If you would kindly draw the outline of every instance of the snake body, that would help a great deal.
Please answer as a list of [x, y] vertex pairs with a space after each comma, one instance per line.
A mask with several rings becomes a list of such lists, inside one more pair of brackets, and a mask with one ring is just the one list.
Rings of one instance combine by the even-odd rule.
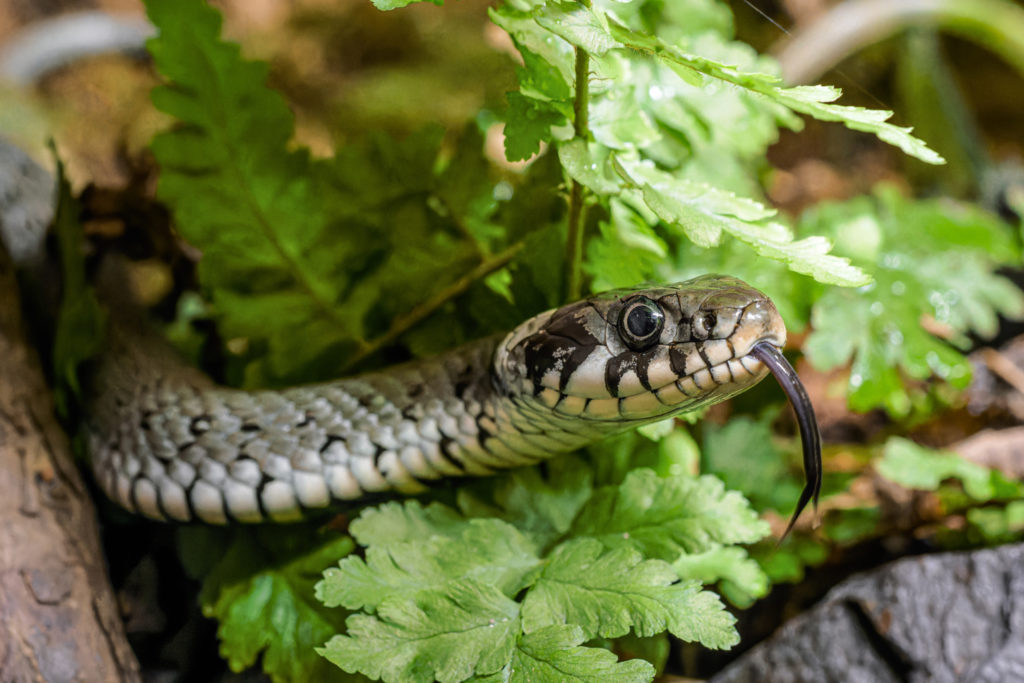
[[[732, 277], [709, 275], [673, 285], [612, 291], [537, 315], [504, 336], [482, 340], [435, 357], [348, 379], [278, 391], [249, 392], [218, 386], [182, 361], [133, 317], [121, 320], [93, 368], [86, 406], [86, 431], [95, 478], [109, 497], [128, 509], [154, 519], [211, 523], [289, 521], [339, 501], [356, 501], [381, 492], [417, 493], [434, 481], [456, 476], [476, 476], [538, 462], [622, 431], [721, 401], [750, 387], [772, 371], [791, 399], [800, 425], [808, 481], [789, 526], [821, 487], [820, 446], [811, 403], [781, 351], [787, 332], [772, 302], [763, 293]], [[0, 238], [18, 263], [31, 272], [46, 266], [43, 238], [51, 209], [47, 175], [16, 148], [0, 140]]]
[[769, 370], [749, 351], [761, 341], [780, 348], [786, 330], [773, 304], [763, 294], [733, 277], [703, 276], [677, 285], [610, 292], [531, 317], [503, 338], [479, 341], [436, 357], [349, 379], [276, 391], [249, 392], [216, 386], [170, 357], [127, 339], [115, 343], [97, 369], [88, 425], [90, 449], [96, 478], [109, 496], [128, 509], [156, 519], [213, 523], [287, 521], [340, 500], [355, 500], [384, 491], [419, 493], [432, 481], [452, 476], [485, 475], [569, 452], [608, 435], [723, 400], [761, 380]]

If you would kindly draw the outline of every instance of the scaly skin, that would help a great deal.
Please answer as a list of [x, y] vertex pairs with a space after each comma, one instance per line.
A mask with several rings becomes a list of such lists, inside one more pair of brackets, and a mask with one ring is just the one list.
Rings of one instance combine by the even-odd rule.
[[[95, 476], [110, 497], [128, 509], [156, 519], [215, 523], [289, 521], [341, 499], [352, 501], [383, 491], [419, 493], [432, 481], [451, 476], [482, 475], [564, 454], [608, 435], [721, 401], [756, 384], [769, 372], [763, 363], [749, 353], [756, 343], [782, 347], [786, 330], [773, 304], [763, 294], [731, 276], [705, 276], [674, 285], [610, 292], [532, 317], [503, 338], [480, 341], [432, 358], [353, 378], [277, 391], [248, 392], [218, 387], [137, 334], [117, 335], [96, 369], [88, 428]], [[661, 326], [641, 341], [625, 327], [631, 314], [634, 328], [647, 332], [662, 312]]]

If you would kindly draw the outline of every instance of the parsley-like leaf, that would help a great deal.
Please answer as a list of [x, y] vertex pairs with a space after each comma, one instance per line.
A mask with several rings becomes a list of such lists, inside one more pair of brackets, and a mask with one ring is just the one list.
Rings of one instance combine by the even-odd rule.
[[341, 561], [339, 568], [327, 570], [316, 588], [316, 597], [330, 607], [341, 605], [351, 609], [376, 610], [384, 600], [415, 596], [424, 591], [442, 588], [449, 583], [473, 579], [499, 588], [505, 594], [514, 596], [527, 582], [523, 579], [541, 562], [532, 543], [513, 527], [497, 519], [473, 519], [462, 522], [458, 535], [436, 535], [401, 541], [379, 541], [366, 550], [366, 558], [348, 557]]
[[760, 94], [789, 109], [821, 120], [839, 122], [851, 129], [875, 134], [880, 139], [899, 148], [909, 155], [927, 163], [938, 164], [944, 163], [942, 157], [932, 150], [922, 141], [912, 136], [909, 128], [901, 128], [886, 122], [893, 112], [874, 110], [831, 104], [842, 93], [837, 88], [826, 86], [811, 86], [783, 87], [781, 77], [763, 73], [742, 72], [726, 64], [687, 52], [656, 37], [645, 35], [629, 29], [618, 22], [610, 22], [609, 33], [624, 46], [646, 53], [675, 67], [718, 79]]
[[424, 591], [412, 599], [402, 598], [388, 599], [381, 603], [376, 616], [352, 615], [347, 622], [347, 635], [336, 635], [317, 651], [343, 669], [396, 683], [441, 681], [452, 683], [465, 680], [474, 674], [485, 675], [498, 671], [511, 659], [519, 629], [519, 604], [506, 597], [497, 588], [471, 580], [450, 583], [445, 590]]
[[535, 540], [540, 548], [546, 548], [569, 531], [580, 511], [592, 494], [593, 473], [577, 456], [564, 456], [548, 461], [546, 477], [536, 468], [521, 469], [495, 480], [479, 482], [460, 490], [458, 496], [459, 507], [466, 515], [475, 517], [494, 516], [511, 523]]
[[528, 632], [552, 624], [568, 623], [581, 626], [587, 636], [618, 637], [632, 630], [643, 637], [667, 631], [686, 641], [698, 641], [710, 648], [730, 647], [738, 642], [733, 616], [725, 612], [717, 596], [701, 590], [696, 581], [680, 582], [671, 566], [659, 560], [643, 560], [639, 552], [628, 547], [606, 550], [600, 541], [590, 538], [582, 538], [565, 543], [555, 550], [524, 601], [522, 615], [524, 629]]
[[739, 607], [746, 607], [767, 594], [769, 586], [768, 577], [757, 562], [749, 556], [744, 548], [719, 546], [701, 553], [681, 555], [671, 566], [682, 580], [695, 579], [706, 585], [717, 584], [719, 589], [728, 600]]
[[731, 193], [676, 177], [639, 160], [616, 155], [614, 162], [623, 176], [641, 190], [648, 207], [671, 228], [681, 231], [698, 246], [710, 247], [719, 244], [723, 231], [748, 244], [759, 254], [786, 262], [792, 270], [810, 275], [822, 282], [850, 286], [865, 284], [869, 279], [867, 275], [844, 258], [827, 254], [831, 245], [820, 236], [794, 241], [789, 229], [780, 223], [767, 221], [776, 212], [755, 201], [735, 196]]
[[673, 563], [682, 552], [701, 552], [710, 548], [716, 543], [751, 543], [768, 534], [768, 525], [757, 517], [741, 494], [726, 491], [721, 481], [713, 477], [703, 476], [695, 479], [687, 476], [660, 477], [651, 470], [639, 469], [631, 472], [620, 486], [609, 486], [598, 490], [578, 516], [572, 530], [572, 535], [593, 537], [609, 548], [631, 547], [640, 550], [644, 557], [659, 558]]
[[999, 472], [969, 461], [956, 453], [931, 450], [901, 437], [892, 437], [886, 443], [882, 459], [875, 465], [880, 474], [890, 480], [910, 488], [936, 491], [944, 480], [954, 478], [961, 481], [965, 492], [976, 501], [985, 502], [997, 497], [1002, 498], [1024, 495], [1024, 487], [1018, 482], [1009, 481]]
[[[969, 364], [954, 344], [963, 344], [969, 331], [987, 338], [996, 332], [1000, 315], [1012, 318], [1024, 317], [1024, 294], [1010, 282], [994, 272], [997, 265], [1016, 261], [1019, 251], [1006, 226], [980, 210], [946, 200], [911, 201], [903, 198], [894, 190], [880, 186], [874, 197], [863, 197], [839, 204], [822, 204], [802, 219], [804, 230], [835, 233], [837, 250], [873, 274], [876, 283], [856, 291], [835, 289], [827, 291], [813, 306], [814, 331], [804, 346], [812, 363], [824, 370], [852, 361], [849, 388], [849, 404], [858, 411], [883, 406], [893, 415], [906, 416], [914, 404], [903, 374], [919, 381], [934, 375], [961, 389], [969, 380]], [[948, 329], [947, 340], [938, 339], [920, 323], [926, 315]]]
[[491, 676], [474, 679], [482, 683], [647, 683], [654, 678], [655, 670], [650, 663], [638, 659], [622, 662], [618, 662], [614, 654], [605, 649], [581, 646], [585, 639], [582, 629], [576, 626], [564, 625], [552, 625], [521, 636], [510, 662], [500, 671]]

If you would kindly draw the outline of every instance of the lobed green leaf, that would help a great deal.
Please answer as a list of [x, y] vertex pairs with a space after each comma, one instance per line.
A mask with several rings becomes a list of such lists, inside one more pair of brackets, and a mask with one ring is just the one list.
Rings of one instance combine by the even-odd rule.
[[643, 560], [639, 552], [627, 546], [608, 550], [595, 538], [581, 538], [562, 544], [552, 553], [523, 603], [522, 614], [524, 632], [530, 632], [552, 624], [573, 624], [581, 627], [586, 636], [618, 637], [632, 631], [641, 636], [655, 635], [666, 630], [686, 641], [698, 641], [710, 648], [727, 648], [739, 642], [732, 615], [726, 612], [717, 597], [700, 589], [696, 581], [679, 582], [671, 566], [659, 560]]
[[346, 671], [363, 673], [373, 678], [396, 683], [441, 681], [454, 683], [478, 675], [494, 674], [511, 660], [520, 628], [519, 605], [502, 594], [497, 588], [472, 580], [450, 584], [443, 590], [423, 591], [414, 598], [401, 597], [382, 601], [376, 616], [354, 615], [347, 620], [347, 634], [335, 636], [317, 651]]
[[726, 492], [720, 480], [709, 476], [694, 478], [686, 476], [660, 477], [649, 469], [638, 469], [629, 473], [621, 485], [604, 487], [597, 490], [577, 517], [571, 532], [574, 537], [593, 537], [609, 548], [635, 548], [645, 556], [673, 562], [683, 553], [703, 552], [715, 544], [751, 543], [768, 534], [768, 527], [751, 509], [748, 502], [738, 493]]
[[585, 639], [582, 630], [578, 627], [567, 625], [552, 625], [520, 636], [510, 662], [500, 671], [491, 676], [474, 679], [482, 683], [645, 683], [654, 679], [655, 669], [650, 663], [637, 659], [619, 663], [614, 654], [605, 649], [581, 646]]

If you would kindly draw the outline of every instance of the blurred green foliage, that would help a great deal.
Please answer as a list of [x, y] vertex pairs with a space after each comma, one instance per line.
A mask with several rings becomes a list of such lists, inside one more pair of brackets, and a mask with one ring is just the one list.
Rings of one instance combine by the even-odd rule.
[[[832, 104], [840, 93], [829, 87], [784, 88], [773, 61], [734, 39], [729, 8], [712, 0], [571, 3], [554, 0], [513, 0], [490, 10], [491, 21], [509, 33], [522, 59], [503, 117], [507, 160], [531, 160], [524, 170], [509, 170], [487, 158], [482, 147], [495, 113], [486, 110], [457, 132], [426, 126], [398, 141], [378, 132], [319, 160], [293, 144], [294, 118], [284, 97], [266, 86], [267, 69], [221, 38], [219, 14], [200, 0], [146, 0], [159, 34], [148, 46], [165, 84], [153, 92], [154, 103], [175, 121], [151, 146], [161, 169], [158, 197], [172, 209], [179, 235], [202, 252], [199, 295], [186, 300], [171, 335], [188, 348], [199, 348], [190, 319], [211, 316], [228, 348], [227, 380], [242, 387], [274, 386], [363, 370], [399, 358], [430, 354], [513, 325], [564, 300], [567, 234], [584, 230], [583, 269], [593, 290], [718, 271], [740, 276], [772, 295], [792, 331], [811, 328], [805, 352], [820, 369], [850, 365], [849, 401], [856, 410], [883, 407], [895, 418], [910, 416], [933, 380], [965, 386], [967, 335], [993, 335], [998, 317], [1024, 315], [1024, 297], [995, 271], [1020, 259], [1019, 238], [994, 218], [970, 205], [906, 199], [892, 190], [810, 210], [795, 227], [762, 200], [765, 153], [781, 126], [800, 129], [803, 114], [867, 132], [930, 164], [941, 158], [880, 112]], [[259, 663], [273, 680], [525, 680], [651, 680], [667, 659], [669, 635], [719, 649], [737, 642], [734, 620], [713, 591], [742, 607], [765, 595], [773, 581], [795, 580], [836, 546], [871, 537], [879, 521], [873, 508], [848, 508], [828, 517], [822, 535], [798, 534], [778, 552], [756, 543], [768, 533], [761, 512], [788, 513], [802, 488], [795, 441], [775, 435], [779, 406], [768, 404], [719, 426], [663, 423], [598, 444], [581, 454], [408, 502], [366, 507], [351, 526], [351, 536], [307, 526], [291, 529], [183, 530], [181, 555], [192, 575], [203, 580], [203, 613], [218, 619], [222, 654], [235, 671]], [[937, 491], [950, 509], [964, 511], [972, 538], [985, 543], [1013, 538], [1024, 526], [1019, 484], [979, 466], [893, 439], [864, 458], [895, 483]], [[91, 319], [65, 321], [64, 340], [100, 321], [89, 300], [71, 298], [63, 315]], [[566, 195], [573, 186], [583, 200], [580, 225], [567, 226]], [[826, 470], [824, 500], [844, 489], [851, 475]], [[581, 62], [591, 87], [584, 99], [574, 79]], [[78, 361], [57, 339], [62, 373]], [[64, 186], [62, 207], [75, 211]], [[614, 652], [644, 657], [621, 662]], [[66, 263], [75, 283], [85, 277]]]

